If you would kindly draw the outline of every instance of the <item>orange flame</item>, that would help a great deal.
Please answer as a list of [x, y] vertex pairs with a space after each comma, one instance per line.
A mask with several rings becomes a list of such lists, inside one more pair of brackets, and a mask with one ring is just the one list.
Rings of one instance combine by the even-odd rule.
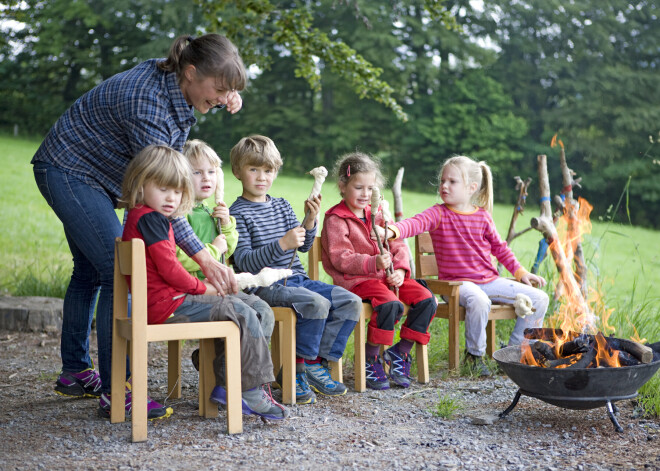
[[557, 134], [556, 132], [551, 141], [551, 148], [554, 148], [558, 142], [560, 146], [563, 150], [564, 148], [563, 142], [559, 139], [557, 139]]

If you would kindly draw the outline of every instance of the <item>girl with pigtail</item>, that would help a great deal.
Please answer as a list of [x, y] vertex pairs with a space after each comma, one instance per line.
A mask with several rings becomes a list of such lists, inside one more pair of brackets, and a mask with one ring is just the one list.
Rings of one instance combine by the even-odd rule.
[[[378, 209], [370, 206], [373, 189], [383, 187], [384, 181], [378, 163], [368, 155], [358, 152], [354, 152], [341, 157], [336, 164], [335, 169], [342, 201], [326, 212], [321, 236], [323, 248], [322, 259], [324, 269], [333, 279], [334, 284], [350, 290], [372, 305], [373, 313], [368, 326], [366, 350], [366, 367], [367, 386], [372, 389], [389, 389], [391, 380], [396, 385], [406, 388], [410, 386], [410, 353], [414, 343], [427, 344], [430, 339], [428, 328], [435, 314], [437, 303], [431, 292], [419, 283], [410, 278], [410, 262], [407, 248], [402, 240], [391, 241], [390, 252], [382, 253], [372, 237], [373, 230], [371, 212]], [[380, 345], [392, 345], [395, 325], [403, 315], [403, 301], [411, 306], [405, 322], [400, 331], [400, 341], [380, 356]], [[382, 211], [378, 211], [375, 220], [376, 226], [392, 222], [383, 220]], [[384, 371], [383, 361], [389, 365], [389, 381]], [[398, 288], [399, 298], [391, 289]]]
[[[459, 304], [465, 308], [466, 361], [474, 366], [482, 377], [491, 374], [483, 360], [486, 348], [486, 326], [492, 302], [511, 304], [519, 293], [529, 297], [535, 312], [524, 317], [519, 317], [509, 340], [509, 346], [522, 343], [524, 329], [528, 327], [540, 327], [549, 303], [547, 294], [531, 285], [545, 286], [545, 280], [522, 267], [511, 250], [498, 234], [492, 217], [493, 195], [492, 175], [489, 166], [484, 162], [477, 162], [467, 156], [455, 156], [445, 161], [440, 172], [440, 180], [438, 192], [444, 203], [436, 204], [418, 215], [388, 226], [385, 237], [397, 240], [410, 237], [426, 232], [430, 233], [435, 253], [439, 279], [462, 282], [459, 292]], [[493, 255], [518, 281], [500, 277], [491, 260]]]

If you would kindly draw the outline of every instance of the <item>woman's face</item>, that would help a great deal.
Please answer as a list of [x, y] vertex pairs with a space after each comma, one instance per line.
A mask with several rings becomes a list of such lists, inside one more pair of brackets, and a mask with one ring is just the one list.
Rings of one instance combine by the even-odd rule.
[[197, 72], [194, 66], [190, 65], [184, 70], [183, 79], [180, 85], [181, 90], [188, 104], [192, 106], [201, 113], [205, 114], [217, 105], [227, 105], [234, 96], [239, 94], [235, 91], [225, 88], [220, 80], [215, 77], [201, 77]]

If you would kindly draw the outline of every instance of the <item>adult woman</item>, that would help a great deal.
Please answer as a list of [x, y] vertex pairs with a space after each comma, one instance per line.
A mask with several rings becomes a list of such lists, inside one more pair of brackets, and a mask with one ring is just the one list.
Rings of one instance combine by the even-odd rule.
[[[173, 42], [167, 60], [151, 59], [108, 79], [78, 99], [56, 122], [33, 158], [35, 179], [43, 196], [62, 222], [74, 263], [73, 274], [65, 297], [61, 343], [62, 373], [57, 381], [56, 391], [63, 395], [97, 397], [110, 391], [110, 375], [114, 239], [121, 235], [122, 228], [114, 211], [120, 194], [123, 175], [130, 159], [149, 144], [164, 144], [181, 151], [191, 126], [195, 124], [194, 109], [204, 114], [218, 105], [235, 114], [243, 105], [238, 92], [245, 87], [247, 80], [245, 68], [236, 48], [227, 38], [216, 34], [208, 34], [197, 38], [182, 35]], [[184, 218], [173, 221], [176, 243], [197, 262], [206, 276], [222, 295], [238, 290], [232, 272], [213, 258], [199, 241]], [[89, 335], [97, 297], [98, 302], [96, 319], [100, 381], [89, 355]]]

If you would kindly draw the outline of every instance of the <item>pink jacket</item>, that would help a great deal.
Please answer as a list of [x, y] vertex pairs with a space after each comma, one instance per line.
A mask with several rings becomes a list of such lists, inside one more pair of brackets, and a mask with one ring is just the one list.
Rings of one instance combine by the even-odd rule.
[[[366, 224], [352, 213], [343, 201], [326, 211], [321, 235], [322, 239], [322, 261], [324, 269], [332, 278], [334, 284], [349, 290], [356, 285], [367, 280], [374, 279], [385, 281], [387, 276], [385, 270], [376, 270], [376, 257], [379, 253], [377, 242], [370, 237], [372, 227], [371, 220], [371, 211], [369, 207], [365, 208]], [[410, 266], [407, 246], [402, 240], [394, 240], [389, 242], [394, 269], [402, 269], [406, 272], [405, 277], [410, 278]], [[381, 225], [383, 221], [380, 212], [376, 219], [376, 224]]]

